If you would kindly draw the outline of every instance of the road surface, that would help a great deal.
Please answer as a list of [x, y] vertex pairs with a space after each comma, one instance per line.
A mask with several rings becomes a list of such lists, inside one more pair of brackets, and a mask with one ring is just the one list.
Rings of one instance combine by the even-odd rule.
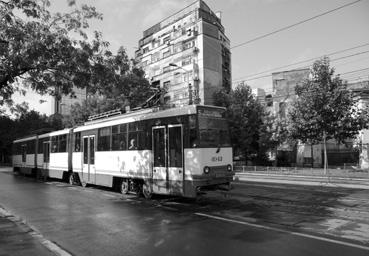
[[284, 255], [369, 255], [369, 213], [368, 190], [346, 190], [330, 188], [315, 188], [299, 186], [284, 186], [255, 183], [236, 183], [233, 192], [213, 192], [203, 196], [197, 200], [190, 200], [168, 197], [157, 197], [150, 201], [133, 195], [123, 196], [113, 191], [99, 187], [90, 187], [84, 188], [70, 185], [57, 181], [40, 182], [32, 178], [15, 175], [8, 168], [0, 170], [0, 205], [23, 220], [44, 237], [71, 255]]

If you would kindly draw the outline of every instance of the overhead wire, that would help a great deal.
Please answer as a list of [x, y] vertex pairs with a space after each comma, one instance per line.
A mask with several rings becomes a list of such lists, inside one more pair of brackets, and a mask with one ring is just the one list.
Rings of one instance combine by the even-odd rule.
[[242, 80], [246, 78], [250, 78], [259, 75], [269, 72], [284, 68], [300, 64], [311, 61], [316, 60], [322, 57], [326, 56], [330, 56], [345, 52], [363, 47], [369, 45], [369, 43], [364, 43], [366, 44], [363, 44], [349, 48], [337, 51], [324, 55], [322, 55], [318, 57], [312, 58], [305, 60], [293, 63], [278, 67], [270, 69], [260, 72], [244, 76], [234, 79], [233, 80], [233, 81], [237, 81]]
[[[268, 74], [266, 75], [260, 76], [247, 78], [245, 79], [233, 80], [232, 82], [233, 84], [245, 81], [251, 81], [272, 76], [272, 74]], [[332, 62], [339, 60], [340, 60], [344, 59], [349, 58], [360, 55], [367, 53], [369, 53], [369, 49], [368, 51], [364, 51], [349, 55], [340, 57], [333, 59], [329, 60]], [[311, 65], [306, 65], [308, 66], [304, 66], [296, 67], [297, 70], [297, 68], [300, 69], [309, 68]]]
[[256, 37], [252, 39], [242, 43], [236, 45], [229, 48], [234, 49], [242, 46], [256, 41], [264, 38], [278, 33], [289, 29], [293, 27], [297, 26], [315, 19], [320, 17], [326, 15], [344, 8], [355, 4], [363, 0], [358, 0], [351, 2], [333, 9], [327, 11], [314, 16], [304, 20], [298, 22], [281, 28], [273, 31]]

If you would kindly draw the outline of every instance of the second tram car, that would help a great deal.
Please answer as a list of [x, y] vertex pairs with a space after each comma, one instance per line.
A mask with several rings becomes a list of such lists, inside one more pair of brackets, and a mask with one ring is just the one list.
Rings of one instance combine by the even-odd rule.
[[[142, 192], [148, 199], [153, 194], [177, 195], [187, 197], [195, 197], [199, 191], [217, 188], [221, 185], [229, 185], [233, 179], [232, 154], [228, 127], [224, 114], [224, 108], [209, 106], [189, 105], [184, 107], [161, 110], [156, 108], [146, 109], [89, 121], [82, 126], [55, 132], [28, 139], [33, 140], [43, 149], [38, 151], [43, 153], [42, 168], [47, 171], [49, 177], [64, 178], [67, 173], [71, 183], [77, 180], [84, 186], [90, 184], [119, 188], [122, 193], [135, 192]], [[13, 142], [19, 147], [20, 140]], [[36, 164], [36, 168], [41, 168], [41, 164]], [[18, 160], [19, 156], [15, 153], [14, 157]], [[36, 159], [41, 162], [40, 156]]]

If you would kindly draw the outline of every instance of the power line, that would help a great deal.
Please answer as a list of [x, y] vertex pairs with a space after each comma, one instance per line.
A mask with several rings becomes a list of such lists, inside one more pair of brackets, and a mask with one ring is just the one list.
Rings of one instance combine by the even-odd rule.
[[[269, 75], [257, 76], [259, 77], [254, 77], [247, 79], [234, 80], [231, 82], [235, 83], [245, 81], [251, 81], [272, 76], [272, 74], [267, 74]], [[349, 55], [341, 57], [334, 59], [331, 60], [331, 62], [335, 61], [352, 57], [363, 54], [368, 53], [369, 53], [369, 49], [368, 51], [364, 51]], [[307, 65], [309, 66], [295, 67], [300, 69], [307, 68], [308, 68], [312, 65]], [[264, 71], [263, 73], [265, 73]]]
[[341, 50], [333, 52], [328, 54], [313, 58], [297, 62], [271, 69], [261, 72], [249, 75], [237, 78], [232, 80], [235, 81], [241, 80], [245, 78], [251, 78], [251, 77], [259, 75], [276, 70], [292, 66], [315, 60], [325, 56], [329, 56], [348, 51], [363, 47], [369, 45], [369, 43], [365, 43], [357, 46]]
[[339, 75], [352, 74], [350, 73], [355, 73], [360, 71], [369, 70], [369, 66], [368, 68], [365, 68], [361, 69], [348, 72], [342, 73]]
[[356, 1], [348, 3], [344, 5], [340, 6], [336, 8], [322, 13], [304, 20], [298, 22], [288, 26], [284, 27], [281, 28], [255, 38], [239, 44], [231, 47], [231, 49], [237, 48], [239, 47], [250, 43], [261, 39], [275, 34], [291, 28], [302, 24], [320, 17], [336, 11], [349, 6], [357, 3], [363, 0], [356, 0]]

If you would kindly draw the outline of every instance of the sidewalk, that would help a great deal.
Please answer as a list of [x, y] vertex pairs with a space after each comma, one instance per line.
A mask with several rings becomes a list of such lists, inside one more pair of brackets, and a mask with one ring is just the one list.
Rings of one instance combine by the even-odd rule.
[[32, 228], [19, 218], [13, 215], [7, 211], [0, 205], [0, 256], [21, 256], [25, 255], [30, 256], [41, 256], [70, 255], [66, 253], [53, 243], [47, 240], [38, 232]]
[[340, 187], [346, 188], [365, 189], [369, 189], [369, 179], [357, 178], [334, 177], [320, 176], [291, 175], [291, 174], [286, 175], [280, 174], [268, 174], [256, 172], [236, 172], [234, 180], [237, 181], [246, 181], [257, 182], [272, 183], [289, 184], [304, 185], [317, 186]]

